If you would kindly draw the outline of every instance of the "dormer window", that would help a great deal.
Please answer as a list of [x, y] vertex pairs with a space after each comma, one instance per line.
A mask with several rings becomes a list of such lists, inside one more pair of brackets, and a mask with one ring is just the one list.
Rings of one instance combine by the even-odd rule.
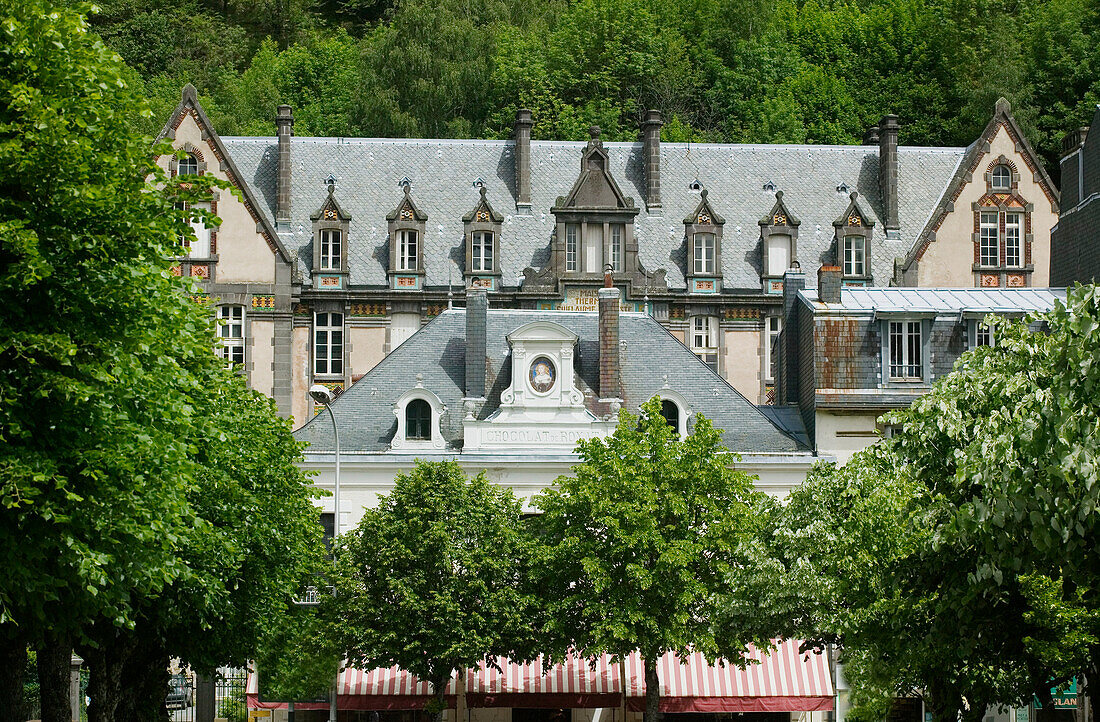
[[617, 273], [623, 271], [624, 226], [620, 224], [610, 224], [611, 237], [609, 247], [610, 264], [612, 267], [612, 271]]
[[999, 164], [992, 169], [990, 183], [991, 189], [995, 191], [1007, 191], [1011, 190], [1012, 184], [1012, 173], [1010, 168], [1004, 164]]
[[661, 402], [660, 413], [673, 432], [682, 438], [688, 435], [687, 423], [691, 415], [686, 399], [679, 393], [669, 387], [666, 375], [666, 384], [654, 395], [660, 398]]
[[775, 202], [768, 214], [758, 221], [761, 230], [762, 256], [762, 285], [765, 293], [774, 294], [781, 294], [783, 290], [783, 276], [796, 259], [796, 244], [800, 221], [790, 213], [783, 199], [784, 191], [776, 191]]
[[313, 276], [314, 286], [321, 289], [342, 290], [346, 288], [347, 280], [347, 250], [351, 216], [343, 210], [335, 197], [335, 183], [331, 182], [327, 184], [327, 197], [321, 206], [310, 217], [313, 222]]
[[974, 216], [974, 242], [973, 271], [976, 285], [987, 288], [1029, 286], [1034, 267], [1032, 252], [1034, 238], [1031, 230], [1034, 205], [1019, 194], [1019, 175], [1013, 161], [1001, 154], [987, 166], [985, 176], [988, 191], [972, 205]]
[[677, 431], [679, 430], [679, 424], [680, 414], [679, 407], [672, 401], [664, 398], [661, 402], [661, 414], [668, 426]]
[[423, 259], [425, 231], [427, 216], [419, 210], [412, 198], [410, 186], [407, 182], [402, 182], [404, 196], [395, 209], [387, 215], [390, 244], [390, 270], [391, 287], [395, 289], [418, 290], [422, 289], [424, 269]]
[[410, 401], [405, 408], [405, 439], [410, 440], [418, 440], [427, 441], [431, 439], [431, 408], [426, 400], [417, 398]]
[[500, 234], [503, 216], [494, 211], [487, 198], [487, 187], [479, 186], [480, 198], [472, 211], [463, 217], [466, 249], [466, 274], [468, 287], [496, 290], [500, 275], [499, 266]]
[[716, 293], [720, 291], [721, 281], [721, 242], [724, 219], [716, 213], [708, 198], [708, 191], [704, 188], [700, 193], [700, 202], [692, 214], [684, 219], [686, 236], [688, 244], [689, 262], [688, 272], [690, 293]]
[[844, 213], [834, 221], [837, 265], [841, 267], [844, 283], [848, 285], [866, 285], [872, 282], [872, 274], [870, 263], [871, 242], [873, 235], [874, 219], [865, 212], [858, 200], [858, 193], [853, 191], [850, 195], [850, 202]]
[[342, 232], [338, 229], [323, 229], [319, 232], [320, 248], [320, 259], [319, 267], [323, 270], [340, 270], [342, 265]]
[[565, 240], [565, 259], [566, 271], [570, 272], [574, 272], [578, 270], [578, 239], [580, 228], [579, 224], [572, 223], [565, 226], [566, 239]]

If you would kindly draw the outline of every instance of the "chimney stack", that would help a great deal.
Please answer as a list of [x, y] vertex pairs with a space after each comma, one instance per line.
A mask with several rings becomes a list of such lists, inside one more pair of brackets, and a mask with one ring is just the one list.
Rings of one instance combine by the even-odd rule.
[[487, 311], [488, 305], [486, 288], [471, 288], [466, 291], [465, 383], [465, 397], [470, 398], [486, 398], [486, 353]]
[[862, 145], [878, 145], [880, 141], [879, 134], [879, 128], [876, 124], [868, 128], [865, 132], [862, 139]]
[[791, 267], [784, 273], [783, 298], [783, 313], [782, 330], [779, 343], [780, 356], [777, 368], [776, 388], [779, 404], [784, 405], [795, 403], [799, 400], [798, 375], [799, 350], [798, 345], [799, 334], [798, 325], [798, 294], [806, 287], [806, 279], [797, 262], [792, 262]]
[[288, 227], [291, 220], [291, 148], [290, 141], [293, 134], [292, 128], [294, 122], [291, 105], [279, 105], [277, 112], [277, 116], [275, 120], [277, 128], [278, 150], [276, 221], [280, 231]]
[[530, 215], [532, 206], [531, 195], [531, 130], [533, 125], [531, 111], [527, 109], [519, 109], [516, 114], [515, 127], [515, 152], [516, 202], [517, 210]]
[[645, 166], [646, 190], [646, 203], [649, 211], [659, 211], [661, 207], [660, 160], [660, 130], [663, 124], [660, 112], [656, 110], [649, 110], [646, 114], [646, 120], [642, 123], [643, 137], [643, 154]]
[[599, 315], [599, 394], [602, 399], [622, 399], [621, 382], [619, 332], [619, 319], [620, 291], [613, 286], [610, 273], [605, 273], [605, 285], [598, 291]]
[[879, 185], [882, 202], [884, 228], [888, 231], [895, 231], [899, 229], [898, 210], [898, 119], [896, 115], [886, 115], [881, 120], [878, 127], [879, 143]]
[[1061, 181], [1061, 193], [1059, 205], [1064, 209], [1071, 209], [1078, 205], [1085, 196], [1084, 189], [1084, 179], [1082, 171], [1082, 154], [1078, 152], [1084, 145], [1089, 129], [1088, 127], [1081, 127], [1068, 133], [1063, 137], [1060, 161]]
[[818, 300], [823, 303], [834, 304], [839, 304], [841, 300], [842, 276], [842, 270], [839, 266], [823, 265], [818, 272]]

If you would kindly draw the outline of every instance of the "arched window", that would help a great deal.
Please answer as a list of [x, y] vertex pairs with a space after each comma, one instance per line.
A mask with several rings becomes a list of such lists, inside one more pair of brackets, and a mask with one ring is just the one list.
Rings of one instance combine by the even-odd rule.
[[999, 190], [1006, 191], [1011, 189], [1011, 169], [1006, 165], [1001, 164], [996, 166], [992, 171], [991, 180], [991, 186], [993, 190]]
[[198, 162], [193, 154], [187, 153], [181, 158], [179, 160], [177, 172], [178, 175], [198, 175]]
[[679, 418], [680, 414], [679, 408], [675, 402], [667, 399], [662, 399], [661, 404], [661, 414], [664, 418], [666, 422], [674, 431], [679, 432], [680, 426]]
[[431, 407], [425, 399], [413, 399], [407, 404], [406, 409], [405, 438], [409, 440], [431, 440]]

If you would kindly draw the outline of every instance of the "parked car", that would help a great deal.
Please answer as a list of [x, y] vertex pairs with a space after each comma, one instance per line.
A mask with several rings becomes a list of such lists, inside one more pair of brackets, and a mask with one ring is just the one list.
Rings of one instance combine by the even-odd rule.
[[171, 676], [169, 683], [169, 688], [166, 700], [166, 706], [170, 709], [183, 709], [191, 707], [193, 703], [193, 693], [190, 680], [188, 676], [183, 674], [175, 674]]

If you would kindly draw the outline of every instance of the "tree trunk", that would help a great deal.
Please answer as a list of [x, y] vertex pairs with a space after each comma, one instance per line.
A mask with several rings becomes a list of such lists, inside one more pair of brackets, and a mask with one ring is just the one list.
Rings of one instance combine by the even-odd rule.
[[170, 718], [166, 706], [169, 678], [169, 655], [155, 645], [139, 642], [124, 665], [122, 675], [124, 692], [116, 709], [115, 722], [167, 722]]
[[91, 702], [88, 708], [88, 722], [114, 722], [118, 706], [122, 696], [123, 670], [135, 644], [133, 632], [120, 630], [112, 625], [107, 625], [97, 631], [98, 642], [97, 646], [82, 647], [80, 651], [89, 669], [89, 679], [88, 692]]
[[72, 654], [72, 646], [63, 642], [53, 640], [40, 644], [37, 648], [37, 667], [41, 699], [41, 722], [72, 722], [72, 716], [70, 694], [70, 666]]
[[24, 676], [27, 660], [27, 648], [25, 640], [10, 630], [0, 628], [0, 722], [22, 722], [26, 719], [24, 703]]
[[643, 722], [659, 722], [660, 686], [656, 660], [647, 655], [642, 658], [646, 689], [645, 708]]
[[925, 703], [932, 716], [933, 722], [958, 722], [963, 707], [961, 698], [953, 688], [942, 680], [929, 680], [926, 689]]

